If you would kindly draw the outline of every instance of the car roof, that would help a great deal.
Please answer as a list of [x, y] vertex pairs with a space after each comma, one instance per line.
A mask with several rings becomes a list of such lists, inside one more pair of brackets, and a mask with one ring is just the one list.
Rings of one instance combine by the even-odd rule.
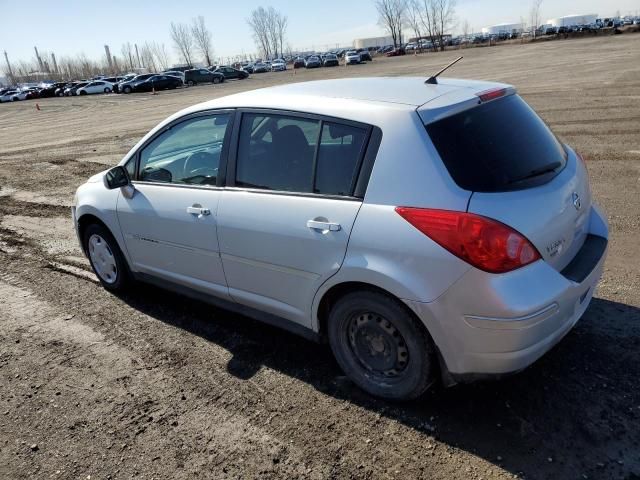
[[[511, 86], [499, 83], [443, 78], [439, 78], [437, 85], [425, 84], [426, 77], [377, 77], [373, 78], [357, 78], [324, 80], [295, 83], [249, 91], [221, 98], [191, 107], [196, 110], [224, 107], [230, 107], [291, 108], [293, 109], [302, 97], [308, 100], [323, 98], [339, 99], [362, 103], [383, 103], [400, 105], [415, 109], [437, 98], [447, 95], [452, 97], [452, 102], [457, 103], [453, 98], [458, 96], [469, 97], [475, 93], [493, 88], [507, 88]], [[459, 95], [451, 95], [457, 91]]]

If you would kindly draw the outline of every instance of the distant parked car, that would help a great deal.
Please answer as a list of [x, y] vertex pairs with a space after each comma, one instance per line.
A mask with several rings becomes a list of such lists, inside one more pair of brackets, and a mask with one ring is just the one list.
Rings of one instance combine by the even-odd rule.
[[249, 72], [242, 70], [237, 69], [229, 66], [218, 66], [214, 71], [215, 73], [219, 73], [223, 75], [226, 80], [232, 79], [236, 79], [240, 80], [245, 79], [249, 77]]
[[353, 50], [352, 51], [348, 51], [345, 55], [345, 61], [346, 65], [357, 64], [361, 63], [361, 57], [359, 53]]
[[372, 61], [372, 58], [370, 52], [366, 49], [358, 49], [357, 52], [358, 54], [359, 52], [361, 61]]
[[194, 86], [198, 84], [207, 83], [212, 83], [216, 84], [224, 82], [225, 76], [221, 73], [216, 73], [206, 69], [202, 68], [198, 69], [185, 70], [185, 79], [184, 83], [189, 86]]
[[162, 74], [160, 75], [154, 75], [151, 77], [133, 84], [132, 89], [133, 92], [148, 92], [155, 90], [175, 89], [184, 85], [184, 84], [181, 78]]
[[179, 78], [183, 83], [184, 85], [184, 80], [185, 76], [184, 71], [173, 70], [169, 70], [158, 74], [161, 75], [167, 75], [172, 77]]
[[76, 82], [64, 90], [64, 96], [73, 96], [77, 94], [77, 90], [87, 85], [90, 82]]
[[253, 73], [265, 73], [269, 71], [270, 71], [270, 65], [269, 67], [266, 63], [258, 62], [253, 65]]
[[390, 51], [385, 54], [388, 57], [393, 57], [405, 55], [406, 53], [405, 49], [401, 47], [397, 47], [399, 48], [394, 48], [394, 49]]
[[293, 68], [295, 69], [304, 68], [305, 66], [305, 59], [301, 57], [298, 57], [294, 59], [293, 64]]
[[277, 59], [272, 62], [271, 67], [271, 71], [285, 71], [287, 70], [286, 63], [283, 59]]
[[323, 66], [328, 67], [335, 66], [339, 66], [339, 62], [338, 57], [334, 54], [328, 54], [324, 57], [323, 62]]
[[16, 90], [9, 90], [0, 96], [0, 103], [16, 101], [22, 100], [26, 99], [26, 94]]
[[155, 75], [156, 74], [141, 74], [129, 79], [126, 81], [122, 82], [117, 86], [117, 90], [114, 87], [114, 91], [119, 91], [119, 92], [127, 94], [133, 92], [133, 85], [140, 82], [145, 80]]
[[76, 94], [79, 95], [97, 94], [104, 93], [111, 93], [113, 89], [113, 84], [102, 80], [97, 81], [93, 81], [84, 86], [77, 89]]
[[305, 66], [307, 69], [312, 68], [317, 68], [322, 66], [321, 59], [317, 56], [311, 56], [307, 58], [305, 62]]
[[25, 100], [39, 98], [40, 96], [40, 92], [41, 88], [39, 87], [30, 87], [22, 91], [25, 93]]
[[64, 82], [57, 82], [59, 83], [48, 84], [43, 87], [40, 91], [40, 97], [43, 98], [52, 97], [56, 95], [56, 90], [60, 88], [65, 86], [67, 84]]

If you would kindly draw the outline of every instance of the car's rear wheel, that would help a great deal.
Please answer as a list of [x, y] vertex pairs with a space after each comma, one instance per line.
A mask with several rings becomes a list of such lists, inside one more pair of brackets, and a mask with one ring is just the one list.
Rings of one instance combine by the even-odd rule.
[[105, 95], [106, 94], [111, 93], [111, 89], [108, 87], [107, 86], [104, 90]]
[[188, 86], [195, 86], [196, 84], [196, 82], [192, 80], [189, 80], [187, 83]]
[[83, 244], [93, 270], [103, 286], [105, 288], [112, 291], [121, 291], [125, 289], [129, 282], [129, 271], [124, 257], [117, 243], [109, 231], [102, 225], [95, 223], [88, 226], [85, 230], [83, 236]]
[[220, 79], [218, 77], [214, 77], [212, 81], [213, 84], [218, 84], [220, 83]]
[[328, 332], [330, 345], [337, 361], [347, 376], [362, 389], [375, 396], [395, 400], [407, 400], [419, 397], [436, 379], [436, 363], [435, 348], [427, 331], [404, 306], [394, 299], [382, 293], [364, 290], [348, 294], [338, 300], [331, 309], [328, 320]]

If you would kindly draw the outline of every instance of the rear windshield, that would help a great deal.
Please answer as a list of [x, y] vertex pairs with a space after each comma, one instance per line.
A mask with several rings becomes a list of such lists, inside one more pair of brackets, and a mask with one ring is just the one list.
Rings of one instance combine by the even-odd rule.
[[516, 94], [501, 99], [492, 101], [435, 122], [426, 126], [427, 131], [445, 165], [455, 182], [462, 188], [473, 191], [490, 192], [524, 189], [550, 181], [566, 165], [566, 153], [562, 145], [548, 127], [528, 105]]

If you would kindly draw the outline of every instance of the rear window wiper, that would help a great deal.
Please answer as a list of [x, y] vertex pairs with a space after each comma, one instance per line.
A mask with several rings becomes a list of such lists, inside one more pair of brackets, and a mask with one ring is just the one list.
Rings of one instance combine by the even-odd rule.
[[549, 173], [553, 172], [563, 164], [559, 161], [556, 161], [538, 168], [530, 171], [530, 172], [523, 176], [513, 179], [508, 182], [510, 184], [518, 183], [523, 181], [529, 179]]

